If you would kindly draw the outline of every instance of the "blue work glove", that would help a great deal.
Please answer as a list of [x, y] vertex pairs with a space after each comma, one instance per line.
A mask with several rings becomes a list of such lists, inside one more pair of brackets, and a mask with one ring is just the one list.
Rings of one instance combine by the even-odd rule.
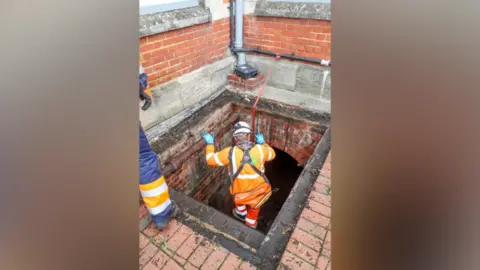
[[265, 140], [263, 134], [257, 134], [255, 135], [256, 143], [259, 144], [264, 144], [265, 142]]
[[214, 139], [213, 135], [209, 134], [210, 133], [206, 133], [202, 135], [202, 137], [205, 141], [206, 143], [210, 145], [213, 144], [214, 144]]

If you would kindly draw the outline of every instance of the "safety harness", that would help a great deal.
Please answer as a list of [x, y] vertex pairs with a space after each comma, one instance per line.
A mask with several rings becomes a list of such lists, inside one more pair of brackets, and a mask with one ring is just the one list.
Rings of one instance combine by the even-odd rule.
[[[245, 149], [239, 147], [243, 152], [243, 156], [239, 167], [235, 173], [233, 171], [233, 165], [234, 165], [232, 161], [234, 152], [236, 146], [232, 147], [229, 152], [229, 161], [231, 165], [229, 174], [231, 179], [231, 184], [236, 179], [246, 165], [248, 165], [259, 175], [263, 178], [270, 188], [269, 187], [269, 192], [264, 195], [254, 207], [257, 208], [264, 204], [272, 194], [271, 188], [272, 188], [270, 183], [268, 179], [264, 173], [255, 166], [252, 160], [249, 152], [253, 147], [252, 143], [248, 143]], [[235, 194], [232, 195], [241, 197], [254, 196], [258, 196], [262, 195], [259, 190], [264, 190], [261, 188], [257, 188], [255, 189]]]

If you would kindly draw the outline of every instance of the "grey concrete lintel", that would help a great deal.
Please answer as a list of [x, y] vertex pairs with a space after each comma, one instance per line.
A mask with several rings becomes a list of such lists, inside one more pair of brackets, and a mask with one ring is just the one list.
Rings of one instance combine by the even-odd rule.
[[198, 6], [189, 8], [179, 9], [151, 14], [148, 14], [140, 16], [140, 37], [152, 35], [162, 33], [173, 30], [187, 27], [195, 25], [200, 24], [206, 23], [211, 21], [212, 17], [210, 10], [205, 8], [201, 6]]
[[259, 0], [256, 5], [254, 13], [255, 16], [272, 17], [283, 17], [290, 18], [309, 19], [326, 20], [331, 21], [331, 2], [321, 3], [322, 2], [316, 3], [280, 2], [276, 2], [261, 0]]

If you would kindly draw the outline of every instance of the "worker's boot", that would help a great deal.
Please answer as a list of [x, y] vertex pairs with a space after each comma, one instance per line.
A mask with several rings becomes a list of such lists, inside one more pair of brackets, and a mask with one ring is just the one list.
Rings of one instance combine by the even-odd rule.
[[179, 209], [177, 205], [173, 200], [172, 203], [172, 208], [167, 218], [164, 220], [155, 224], [158, 230], [162, 230], [166, 228], [172, 219], [177, 217], [179, 212]]
[[235, 207], [233, 210], [232, 208], [232, 213], [234, 217], [243, 222], [245, 222], [245, 216], [242, 216], [237, 213]]

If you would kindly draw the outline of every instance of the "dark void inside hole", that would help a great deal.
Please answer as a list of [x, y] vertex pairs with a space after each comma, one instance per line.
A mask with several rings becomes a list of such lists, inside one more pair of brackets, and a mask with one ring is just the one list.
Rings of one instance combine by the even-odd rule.
[[[304, 168], [297, 166], [297, 161], [287, 153], [275, 148], [276, 157], [273, 161], [265, 163], [265, 173], [269, 180], [272, 186], [272, 189], [278, 189], [262, 207], [259, 216], [257, 229], [266, 234], [270, 228], [284, 203], [291, 191], [295, 183]], [[229, 192], [230, 181], [224, 181], [225, 184], [219, 188], [209, 201], [209, 205], [219, 210], [232, 217], [232, 210], [234, 206], [232, 198]]]

